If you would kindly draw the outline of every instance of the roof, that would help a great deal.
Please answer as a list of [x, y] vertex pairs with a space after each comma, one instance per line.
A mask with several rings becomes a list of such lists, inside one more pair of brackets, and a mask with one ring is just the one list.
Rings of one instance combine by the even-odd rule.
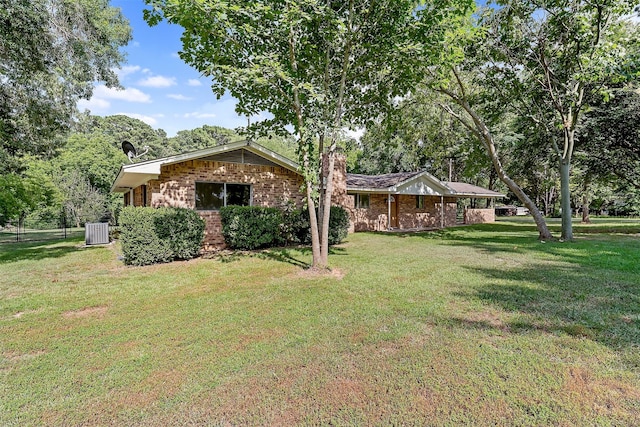
[[484, 198], [495, 198], [504, 197], [504, 195], [478, 186], [459, 182], [444, 182], [439, 180], [425, 171], [419, 171], [417, 172], [405, 172], [377, 175], [347, 174], [347, 191], [353, 192], [370, 193], [400, 194], [415, 195], [429, 195]]
[[212, 156], [228, 153], [239, 150], [245, 150], [269, 161], [277, 165], [293, 171], [299, 171], [298, 164], [254, 142], [243, 140], [176, 155], [148, 161], [132, 164], [122, 166], [111, 188], [111, 192], [125, 192], [144, 184], [150, 180], [157, 179], [160, 175], [162, 166], [200, 159], [205, 159]]
[[405, 181], [421, 173], [422, 172], [402, 172], [400, 173], [394, 173], [379, 175], [347, 174], [347, 187], [360, 187], [374, 189], [384, 189], [395, 186], [400, 183]]
[[470, 184], [459, 182], [443, 182], [454, 191], [456, 196], [461, 197], [471, 197], [494, 198], [505, 197], [505, 195], [488, 189]]

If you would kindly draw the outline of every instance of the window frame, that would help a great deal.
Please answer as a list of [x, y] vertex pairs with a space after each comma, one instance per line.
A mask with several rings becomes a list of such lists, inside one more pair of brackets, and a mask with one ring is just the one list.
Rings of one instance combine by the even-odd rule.
[[223, 186], [222, 193], [223, 191], [223, 202], [221, 207], [225, 207], [229, 204], [227, 204], [228, 196], [227, 185], [239, 185], [249, 187], [249, 201], [248, 205], [237, 205], [240, 206], [253, 206], [253, 185], [249, 183], [235, 182], [226, 182], [204, 181], [194, 181], [194, 209], [197, 211], [212, 211], [216, 212], [219, 211], [219, 208], [214, 208], [210, 209], [198, 207], [197, 192], [197, 188], [198, 184], [214, 184]]
[[[353, 194], [354, 198], [354, 207], [357, 209], [369, 209], [370, 207], [371, 197], [370, 199], [370, 194], [366, 193], [355, 193]], [[366, 205], [363, 203], [362, 196], [366, 196]]]
[[425, 196], [423, 195], [416, 195], [416, 209], [425, 209]]

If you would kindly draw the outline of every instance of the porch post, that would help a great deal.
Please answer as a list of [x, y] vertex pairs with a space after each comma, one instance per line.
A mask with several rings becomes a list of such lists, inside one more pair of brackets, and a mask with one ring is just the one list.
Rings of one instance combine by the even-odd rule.
[[389, 231], [391, 228], [391, 194], [388, 194], [387, 200], [388, 204], [388, 226], [387, 230]]
[[444, 216], [445, 212], [444, 205], [444, 199], [443, 195], [440, 196], [441, 204], [441, 228], [444, 228]]
[[134, 190], [135, 189], [131, 188], [129, 194], [129, 198], [130, 206], [135, 206], [134, 197]]

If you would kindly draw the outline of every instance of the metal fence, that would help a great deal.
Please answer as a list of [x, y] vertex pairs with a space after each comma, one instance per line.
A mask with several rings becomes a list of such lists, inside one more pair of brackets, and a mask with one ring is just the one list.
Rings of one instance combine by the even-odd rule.
[[85, 232], [83, 227], [69, 227], [64, 217], [49, 219], [46, 220], [38, 218], [26, 218], [22, 220], [17, 219], [8, 223], [4, 227], [0, 227], [0, 243], [22, 242], [33, 241], [41, 241], [72, 238], [83, 237]]

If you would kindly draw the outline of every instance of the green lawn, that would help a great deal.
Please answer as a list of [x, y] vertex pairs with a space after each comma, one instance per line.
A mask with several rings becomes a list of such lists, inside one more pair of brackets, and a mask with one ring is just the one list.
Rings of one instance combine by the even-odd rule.
[[299, 267], [311, 260], [308, 250], [287, 249], [138, 268], [123, 267], [116, 246], [83, 248], [81, 240], [0, 245], [0, 425], [379, 425], [640, 425], [640, 221], [597, 220], [593, 226], [577, 226], [575, 243], [538, 242], [530, 219], [518, 219], [417, 235], [356, 233], [332, 252], [332, 275], [316, 276]]

